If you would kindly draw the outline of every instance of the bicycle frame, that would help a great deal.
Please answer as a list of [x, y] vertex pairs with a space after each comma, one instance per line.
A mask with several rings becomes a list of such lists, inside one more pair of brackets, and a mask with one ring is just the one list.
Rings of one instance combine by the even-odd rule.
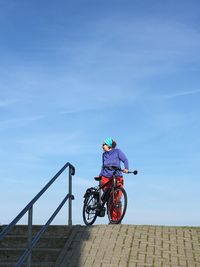
[[108, 201], [106, 200], [103, 201], [102, 198], [102, 190], [106, 187], [107, 187], [108, 184], [111, 184], [110, 188], [111, 188], [110, 194], [113, 194], [115, 188], [120, 187], [117, 184], [117, 180], [115, 175], [113, 175], [112, 179], [111, 177], [109, 181], [102, 185], [101, 184], [101, 180], [99, 181], [99, 185], [96, 189], [99, 193], [99, 202], [102, 206]]

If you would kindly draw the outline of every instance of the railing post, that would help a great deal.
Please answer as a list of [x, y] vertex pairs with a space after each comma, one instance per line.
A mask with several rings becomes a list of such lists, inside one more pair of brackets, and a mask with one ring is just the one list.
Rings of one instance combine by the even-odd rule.
[[[74, 197], [72, 194], [72, 176], [75, 175], [75, 167], [68, 162], [60, 169], [60, 170], [44, 187], [25, 207], [14, 219], [11, 223], [0, 232], [0, 240], [2, 240], [11, 230], [26, 213], [28, 212], [28, 226], [27, 247], [24, 252], [18, 260], [15, 266], [19, 267], [23, 265], [26, 260], [28, 262], [27, 263], [26, 267], [31, 267], [32, 263], [32, 250], [35, 246], [38, 241], [41, 237], [41, 236], [53, 220], [63, 206], [66, 202], [68, 200], [69, 200], [68, 219], [68, 224], [72, 226], [72, 199], [73, 201]], [[33, 205], [55, 181], [63, 172], [68, 166], [69, 168], [69, 191], [61, 203], [47, 222], [42, 228], [36, 236], [36, 237], [32, 238], [33, 213]]]
[[68, 206], [68, 225], [72, 225], [72, 170], [70, 165], [69, 168], [69, 190], [68, 195], [69, 193]]
[[[28, 211], [28, 248], [32, 247], [31, 246], [32, 240], [32, 230], [33, 214], [33, 206], [31, 206], [31, 207]], [[31, 267], [32, 263], [32, 254], [30, 253], [29, 257], [28, 255], [27, 263], [27, 267]]]

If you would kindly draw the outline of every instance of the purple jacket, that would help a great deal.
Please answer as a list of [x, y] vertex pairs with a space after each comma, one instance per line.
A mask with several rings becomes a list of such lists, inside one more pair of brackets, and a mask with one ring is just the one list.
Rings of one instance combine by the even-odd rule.
[[[109, 178], [112, 177], [114, 171], [103, 168], [105, 166], [115, 166], [121, 168], [121, 167], [120, 163], [123, 162], [125, 168], [128, 169], [129, 169], [128, 160], [124, 153], [119, 149], [113, 149], [107, 152], [104, 152], [102, 156], [102, 160], [103, 162], [101, 171], [99, 176], [104, 176]], [[122, 172], [118, 171], [117, 171], [116, 175], [118, 176], [122, 176]]]

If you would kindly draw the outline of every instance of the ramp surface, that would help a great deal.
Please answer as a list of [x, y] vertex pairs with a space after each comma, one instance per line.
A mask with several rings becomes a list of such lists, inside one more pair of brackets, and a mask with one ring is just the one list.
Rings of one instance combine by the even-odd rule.
[[177, 227], [155, 226], [118, 225], [100, 225], [98, 226], [92, 226], [88, 227], [84, 226], [75, 226], [59, 257], [58, 258], [55, 266], [58, 267], [141, 267], [149, 266], [154, 267], [176, 267], [180, 266], [185, 267], [200, 267], [200, 227]]

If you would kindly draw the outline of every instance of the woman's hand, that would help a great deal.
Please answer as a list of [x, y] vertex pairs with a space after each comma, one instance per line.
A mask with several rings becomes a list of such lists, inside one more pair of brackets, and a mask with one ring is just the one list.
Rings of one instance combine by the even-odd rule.
[[123, 172], [124, 173], [128, 173], [130, 171], [128, 169], [124, 169]]

